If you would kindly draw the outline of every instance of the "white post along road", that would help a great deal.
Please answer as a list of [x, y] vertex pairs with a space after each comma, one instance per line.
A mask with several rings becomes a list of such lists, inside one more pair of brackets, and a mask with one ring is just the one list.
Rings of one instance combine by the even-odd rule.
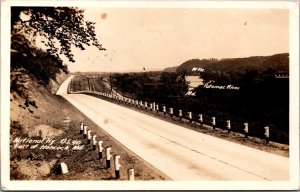
[[113, 137], [126, 147], [172, 179], [177, 180], [229, 180], [252, 181], [262, 180], [283, 181], [289, 180], [289, 158], [284, 157], [259, 150], [194, 131], [121, 106], [84, 94], [67, 94], [68, 85], [74, 76], [70, 76], [61, 86], [56, 95], [62, 96]]

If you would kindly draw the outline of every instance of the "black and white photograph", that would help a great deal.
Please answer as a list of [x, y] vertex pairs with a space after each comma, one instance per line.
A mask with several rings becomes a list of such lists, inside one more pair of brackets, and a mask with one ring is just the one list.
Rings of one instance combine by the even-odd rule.
[[3, 190], [47, 190], [160, 189], [232, 189], [278, 190], [299, 189], [299, 1], [258, 2], [194, 1], [27, 1], [1, 1], [1, 186]]

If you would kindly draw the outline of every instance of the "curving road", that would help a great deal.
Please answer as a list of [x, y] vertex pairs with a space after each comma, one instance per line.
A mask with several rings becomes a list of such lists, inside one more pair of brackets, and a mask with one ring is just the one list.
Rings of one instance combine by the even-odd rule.
[[129, 149], [149, 163], [174, 180], [243, 180], [247, 181], [254, 180], [289, 180], [289, 158], [284, 157], [262, 151], [200, 133], [156, 118], [88, 95], [80, 94], [66, 94], [68, 84], [74, 76], [70, 76], [61, 86], [56, 95], [62, 96], [112, 136]]

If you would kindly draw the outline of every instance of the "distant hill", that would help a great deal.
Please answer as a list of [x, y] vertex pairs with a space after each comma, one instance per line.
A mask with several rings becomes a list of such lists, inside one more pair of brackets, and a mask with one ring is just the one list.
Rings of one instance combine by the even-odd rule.
[[173, 66], [175, 67], [169, 67], [164, 69], [163, 72], [176, 72], [176, 70], [178, 66]]
[[192, 71], [193, 67], [202, 68], [207, 72], [215, 71], [226, 72], [240, 72], [245, 71], [250, 69], [253, 70], [263, 71], [271, 69], [279, 72], [284, 72], [288, 73], [289, 69], [289, 53], [283, 53], [281, 54], [277, 54], [270, 56], [256, 56], [243, 58], [217, 59], [192, 59], [185, 62], [177, 67], [176, 71], [180, 73], [185, 72], [188, 74], [194, 73]]

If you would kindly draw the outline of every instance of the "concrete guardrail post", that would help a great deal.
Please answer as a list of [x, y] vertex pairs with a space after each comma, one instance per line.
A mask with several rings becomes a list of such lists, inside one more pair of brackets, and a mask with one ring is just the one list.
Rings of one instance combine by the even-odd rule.
[[88, 144], [92, 143], [91, 142], [91, 130], [88, 130], [87, 132], [88, 140]]
[[166, 106], [163, 106], [163, 112], [165, 116], [166, 114]]
[[188, 116], [189, 116], [190, 123], [192, 123], [192, 112], [188, 112]]
[[84, 126], [84, 140], [87, 136], [87, 126]]
[[231, 124], [230, 120], [225, 121], [227, 122], [227, 126], [228, 132], [229, 134], [231, 129]]
[[249, 137], [248, 136], [249, 126], [248, 128], [248, 123], [244, 123], [244, 127], [245, 125], [244, 130], [245, 138]]
[[61, 173], [64, 174], [68, 173], [69, 171], [68, 172], [68, 168], [66, 164], [67, 163], [62, 162], [61, 164], [60, 162]]
[[140, 103], [141, 108], [143, 108], [143, 102], [141, 100]]
[[103, 141], [98, 141], [98, 145], [99, 155], [99, 159], [102, 159], [103, 157], [102, 153], [103, 149], [102, 145], [103, 143]]
[[182, 118], [182, 110], [179, 110], [179, 117], [181, 121]]
[[116, 179], [119, 179], [120, 177], [120, 170], [121, 164], [119, 163], [120, 155], [116, 155], [115, 158], [115, 171]]
[[169, 108], [170, 116], [173, 117], [173, 108]]
[[203, 126], [203, 114], [199, 114], [199, 121], [201, 126]]
[[111, 153], [111, 147], [107, 147], [106, 150], [106, 166], [108, 170], [110, 167], [110, 162], [111, 156], [110, 151]]
[[93, 149], [95, 152], [96, 148], [97, 141], [96, 138], [98, 136], [95, 135], [94, 134], [92, 138], [93, 142]]
[[130, 181], [134, 181], [135, 180], [134, 175], [134, 170], [135, 169], [131, 168], [129, 169], [128, 170], [128, 180]]
[[216, 117], [212, 117], [212, 124], [214, 130], [216, 127]]
[[83, 134], [83, 126], [84, 128], [83, 122], [81, 122], [80, 127], [80, 134]]
[[264, 127], [265, 131], [264, 135], [265, 135], [266, 144], [270, 143], [269, 142], [270, 131], [269, 126], [266, 126]]

